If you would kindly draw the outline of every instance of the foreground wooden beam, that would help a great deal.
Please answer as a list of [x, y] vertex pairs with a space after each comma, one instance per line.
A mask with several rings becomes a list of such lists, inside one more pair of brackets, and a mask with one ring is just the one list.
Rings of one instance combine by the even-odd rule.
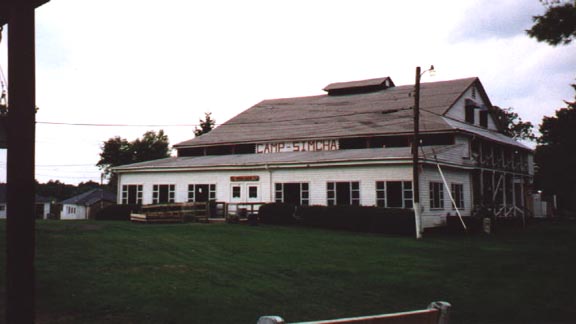
[[35, 244], [35, 178], [34, 174], [35, 156], [35, 24], [34, 9], [46, 1], [16, 1], [6, 0], [1, 2], [0, 24], [8, 23], [8, 96], [7, 147], [7, 200], [6, 249], [6, 323], [35, 323], [35, 275], [34, 266]]

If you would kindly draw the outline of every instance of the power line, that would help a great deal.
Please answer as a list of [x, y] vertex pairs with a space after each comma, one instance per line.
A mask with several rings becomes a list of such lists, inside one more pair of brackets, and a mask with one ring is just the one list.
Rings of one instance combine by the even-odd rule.
[[35, 174], [36, 177], [46, 177], [52, 179], [73, 179], [77, 180], [84, 179], [91, 179], [89, 180], [95, 179], [99, 180], [101, 176], [66, 176], [57, 175], [51, 174], [53, 175], [39, 174]]
[[[39, 121], [37, 124], [66, 126], [79, 126], [102, 127], [195, 127], [202, 126], [199, 124], [119, 124], [97, 123], [84, 123], [62, 122], [45, 122]], [[380, 114], [389, 114], [413, 109], [410, 107], [406, 107], [387, 111], [386, 110], [380, 111], [350, 112], [335, 115], [325, 116], [319, 116], [314, 118], [315, 120], [322, 119], [329, 119], [361, 115]], [[295, 122], [307, 120], [311, 119], [307, 117], [298, 117], [294, 118], [291, 118], [279, 120], [274, 120], [275, 123], [284, 122]], [[242, 125], [261, 124], [263, 121], [242, 121], [238, 122], [227, 122], [226, 125]], [[215, 128], [224, 124], [214, 124]]]
[[96, 165], [94, 164], [55, 164], [53, 165], [48, 164], [44, 165], [34, 165], [37, 167], [81, 167], [92, 166], [96, 167]]
[[66, 126], [79, 126], [102, 127], [190, 127], [201, 126], [198, 124], [116, 124], [94, 123], [78, 123], [56, 122], [37, 122], [37, 124], [53, 125]]

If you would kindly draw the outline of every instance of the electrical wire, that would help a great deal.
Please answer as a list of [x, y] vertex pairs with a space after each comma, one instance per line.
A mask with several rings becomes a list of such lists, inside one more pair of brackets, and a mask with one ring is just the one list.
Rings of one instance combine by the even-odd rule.
[[115, 124], [93, 123], [78, 123], [56, 122], [44, 122], [40, 121], [36, 124], [52, 125], [65, 126], [78, 126], [101, 127], [190, 127], [199, 126], [199, 124]]
[[[119, 124], [97, 123], [86, 123], [64, 122], [60, 122], [38, 121], [37, 124], [52, 125], [75, 126], [105, 127], [196, 127], [201, 125], [199, 124]], [[389, 113], [387, 110], [382, 111], [355, 112], [335, 115], [315, 117], [314, 120], [336, 118], [354, 116], [360, 115]], [[226, 125], [241, 125], [262, 124], [264, 121], [251, 121], [247, 122], [227, 122]], [[279, 120], [274, 120], [275, 123], [284, 122], [295, 122], [309, 120], [311, 119], [299, 117], [298, 118], [294, 118]], [[410, 110], [413, 108], [409, 107], [410, 108], [400, 108], [390, 113], [394, 113], [402, 111]], [[220, 126], [224, 124], [216, 124], [214, 126]]]

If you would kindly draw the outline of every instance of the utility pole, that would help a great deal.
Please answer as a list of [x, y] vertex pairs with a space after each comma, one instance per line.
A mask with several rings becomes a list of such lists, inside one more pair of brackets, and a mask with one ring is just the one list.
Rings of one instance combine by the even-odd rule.
[[421, 211], [420, 204], [419, 181], [419, 167], [418, 163], [419, 157], [418, 151], [419, 137], [419, 109], [420, 85], [421, 69], [418, 65], [416, 68], [414, 97], [413, 118], [414, 124], [412, 146], [413, 168], [413, 182], [412, 186], [413, 190], [413, 206], [415, 218], [415, 222], [416, 238], [419, 239], [422, 237], [421, 226]]
[[413, 205], [415, 217], [416, 237], [418, 239], [422, 238], [422, 222], [420, 200], [419, 173], [419, 156], [418, 151], [420, 139], [419, 131], [420, 107], [420, 80], [422, 75], [427, 72], [431, 73], [435, 72], [433, 64], [429, 69], [422, 72], [420, 66], [416, 67], [414, 97], [414, 106], [413, 110], [414, 128], [412, 144], [413, 170]]

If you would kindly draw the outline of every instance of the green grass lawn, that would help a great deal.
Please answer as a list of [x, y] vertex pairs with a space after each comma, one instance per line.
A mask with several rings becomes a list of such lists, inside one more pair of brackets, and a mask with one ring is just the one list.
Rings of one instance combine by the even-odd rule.
[[[140, 225], [121, 222], [82, 222], [45, 221], [37, 223], [37, 320], [42, 323], [255, 323], [260, 315], [280, 315], [290, 322], [374, 314], [425, 308], [430, 301], [443, 300], [453, 304], [452, 323], [529, 323], [576, 322], [576, 223], [536, 224], [525, 230], [505, 230], [491, 236], [429, 236], [420, 241], [410, 238], [300, 228], [219, 224]], [[3, 245], [5, 222], [0, 222], [0, 238]], [[4, 291], [5, 279], [0, 277], [0, 288]], [[4, 256], [0, 265], [4, 269]]]

